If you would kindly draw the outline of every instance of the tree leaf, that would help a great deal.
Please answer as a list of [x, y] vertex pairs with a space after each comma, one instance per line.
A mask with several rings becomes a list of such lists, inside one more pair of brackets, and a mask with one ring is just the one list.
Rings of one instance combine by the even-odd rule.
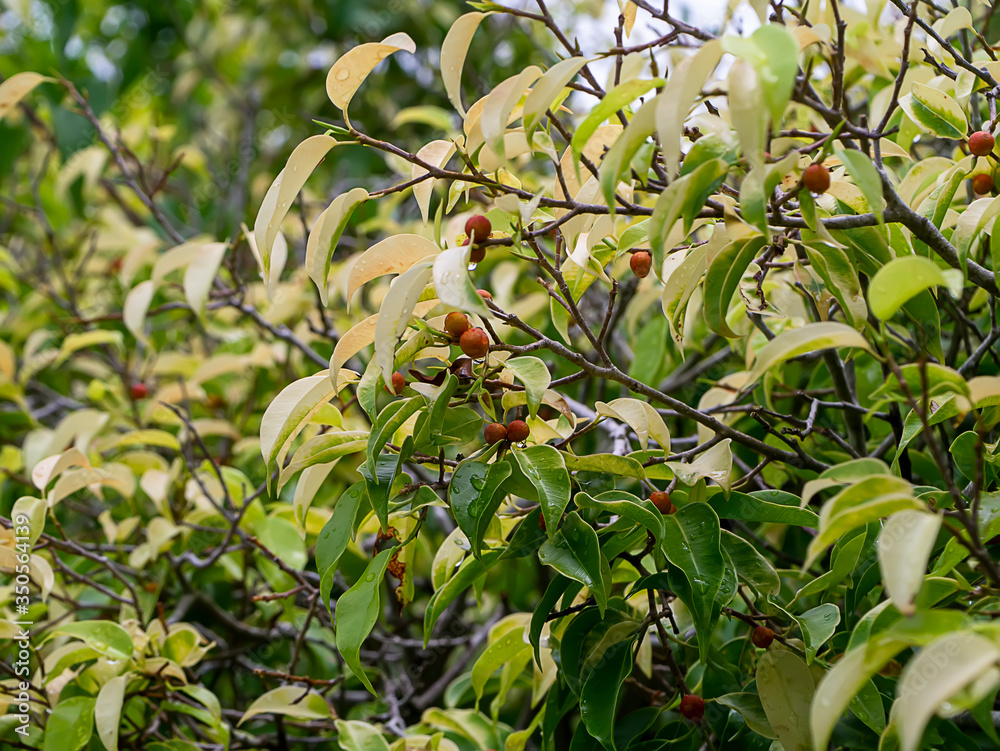
[[662, 542], [664, 531], [663, 516], [649, 500], [641, 499], [624, 491], [610, 490], [593, 497], [583, 492], [577, 494], [574, 499], [578, 507], [597, 509], [629, 520], [644, 527], [653, 534], [658, 544]]
[[929, 558], [934, 548], [942, 521], [941, 515], [921, 511], [905, 510], [889, 516], [878, 540], [878, 551], [879, 563], [886, 591], [896, 608], [904, 615], [912, 615], [916, 612], [915, 600], [923, 582]]
[[272, 401], [262, 417], [260, 431], [260, 446], [266, 469], [270, 469], [274, 464], [282, 462], [291, 442], [317, 411], [338, 393], [339, 389], [331, 386], [327, 371], [323, 371], [315, 375], [300, 379], [286, 386]]
[[877, 170], [869, 157], [860, 151], [839, 149], [835, 152], [847, 168], [855, 184], [861, 191], [864, 196], [869, 208], [881, 223], [886, 203], [883, 196], [881, 179]]
[[662, 416], [647, 402], [632, 398], [618, 398], [609, 403], [597, 402], [595, 408], [598, 415], [609, 416], [627, 424], [635, 433], [643, 450], [647, 450], [649, 438], [653, 438], [662, 447], [665, 457], [670, 451], [670, 435]]
[[671, 74], [661, 95], [656, 98], [658, 102], [655, 114], [657, 130], [662, 146], [665, 163], [669, 175], [676, 175], [681, 154], [681, 139], [684, 123], [701, 92], [707, 79], [720, 61], [723, 50], [720, 40], [713, 39], [706, 42], [692, 55], [683, 59]]
[[727, 530], [722, 528], [720, 542], [733, 564], [738, 577], [749, 584], [765, 597], [770, 594], [776, 595], [780, 591], [781, 583], [778, 575], [772, 564], [752, 545], [742, 538]]
[[316, 568], [321, 578], [320, 594], [330, 610], [331, 605], [330, 596], [335, 571], [340, 558], [346, 550], [349, 542], [353, 537], [359, 513], [367, 503], [366, 484], [363, 480], [355, 483], [342, 493], [334, 508], [330, 517], [317, 537], [315, 545]]
[[[337, 243], [354, 211], [369, 198], [368, 191], [362, 188], [354, 188], [336, 197], [317, 219], [308, 237], [305, 262], [306, 271], [317, 287], [323, 305], [328, 305], [328, 280], [332, 257]], [[350, 293], [345, 299], [349, 308], [351, 298]]]
[[368, 723], [360, 721], [347, 721], [337, 719], [335, 723], [338, 731], [338, 744], [346, 751], [389, 751], [390, 747], [379, 730]]
[[471, 245], [445, 249], [435, 260], [433, 267], [433, 281], [438, 298], [445, 304], [466, 312], [472, 312], [484, 317], [494, 317], [472, 283], [468, 271], [469, 258], [471, 251]]
[[99, 738], [108, 751], [117, 751], [118, 747], [119, 725], [123, 707], [125, 691], [129, 678], [129, 674], [113, 677], [102, 686], [98, 694], [95, 706], [94, 719]]
[[350, 125], [347, 109], [354, 94], [374, 68], [389, 55], [402, 49], [413, 54], [416, 50], [416, 46], [412, 39], [404, 32], [397, 32], [387, 37], [378, 43], [368, 43], [359, 45], [349, 50], [336, 61], [329, 71], [326, 80], [326, 90], [331, 102], [342, 111], [346, 122]]
[[749, 265], [760, 253], [766, 243], [766, 238], [759, 236], [744, 240], [739, 240], [729, 244], [713, 258], [708, 267], [705, 282], [705, 320], [710, 329], [721, 336], [732, 338], [737, 337], [726, 321], [731, 303], [742, 278]]
[[898, 311], [901, 306], [922, 291], [934, 286], [941, 285], [960, 292], [962, 281], [962, 272], [954, 269], [942, 270], [931, 259], [920, 256], [904, 256], [893, 260], [880, 268], [870, 282], [868, 295], [870, 308], [873, 314], [882, 320], [887, 320]]
[[582, 57], [570, 57], [555, 64], [541, 76], [527, 95], [523, 109], [522, 120], [525, 133], [530, 140], [533, 133], [539, 125], [546, 112], [569, 82], [573, 79], [582, 67], [592, 60]]
[[462, 562], [458, 569], [431, 598], [424, 612], [424, 642], [425, 648], [432, 635], [434, 626], [445, 609], [460, 595], [477, 581], [485, 576], [488, 570], [499, 559], [500, 551], [488, 551], [479, 559], [469, 557]]
[[665, 82], [661, 79], [643, 80], [639, 78], [624, 82], [608, 92], [580, 124], [573, 135], [571, 142], [574, 163], [578, 162], [586, 145], [599, 126], [624, 107], [657, 86], [662, 86]]
[[918, 749], [928, 721], [944, 702], [995, 665], [1000, 658], [1000, 650], [993, 641], [970, 631], [960, 631], [942, 637], [925, 647], [906, 664], [897, 686], [897, 699], [892, 708], [890, 720], [897, 728], [901, 751], [914, 751]]
[[[375, 330], [379, 314], [374, 314], [355, 325], [342, 336], [338, 340], [331, 358], [330, 371], [331, 382], [338, 377], [340, 370], [346, 362], [375, 340]], [[438, 299], [419, 301], [414, 307], [412, 315], [418, 318], [422, 318], [441, 303]]]
[[958, 139], [964, 138], [968, 130], [968, 122], [964, 112], [959, 104], [943, 91], [914, 81], [910, 94], [900, 97], [899, 104], [909, 117], [920, 129], [943, 138]]
[[545, 363], [538, 358], [529, 355], [508, 359], [503, 366], [508, 370], [524, 385], [527, 398], [527, 404], [530, 417], [535, 417], [551, 381], [551, 375]]
[[441, 46], [440, 55], [442, 77], [449, 100], [458, 112], [464, 119], [466, 112], [462, 104], [461, 89], [461, 77], [464, 64], [472, 38], [481, 23], [490, 13], [471, 12], [460, 16], [451, 26]]
[[133, 655], [133, 641], [129, 633], [120, 625], [111, 621], [100, 621], [80, 621], [62, 624], [47, 633], [46, 638], [58, 635], [67, 635], [80, 639], [96, 652], [110, 660], [127, 660]]
[[505, 664], [516, 658], [520, 653], [528, 653], [532, 647], [524, 639], [524, 632], [522, 628], [515, 628], [499, 637], [488, 646], [474, 663], [471, 672], [471, 682], [476, 698], [476, 706], [477, 710], [482, 698], [486, 684], [495, 671]]
[[381, 610], [380, 590], [385, 571], [391, 557], [397, 551], [394, 547], [379, 552], [368, 564], [365, 572], [353, 586], [336, 601], [336, 645], [344, 660], [354, 674], [372, 694], [376, 694], [360, 661], [360, 648], [374, 626]]
[[49, 81], [54, 82], [54, 79], [29, 71], [22, 71], [12, 75], [0, 84], [0, 121], [4, 118], [21, 100], [25, 96], [41, 83]]
[[598, 538], [592, 527], [582, 520], [576, 512], [570, 512], [560, 527], [554, 533], [549, 531], [549, 540], [544, 543], [539, 551], [539, 561], [545, 565], [550, 566], [564, 576], [582, 583], [589, 588], [595, 598], [599, 611], [603, 614], [607, 607], [608, 593], [606, 584], [611, 580], [607, 562], [602, 555]]
[[458, 466], [453, 474], [448, 490], [448, 498], [456, 521], [470, 542], [473, 555], [477, 558], [481, 558], [482, 542], [489, 525], [507, 493], [501, 492], [501, 486], [511, 473], [511, 465], [506, 461], [499, 461], [490, 465], [480, 462], [468, 461]]
[[77, 696], [60, 700], [48, 715], [45, 725], [43, 751], [79, 751], [88, 745], [93, 734], [95, 699], [91, 697]]
[[314, 690], [294, 685], [285, 685], [267, 692], [256, 699], [243, 715], [237, 724], [238, 727], [253, 717], [262, 714], [277, 714], [302, 720], [325, 719], [332, 716], [332, 710], [324, 698]]
[[369, 281], [387, 274], [401, 274], [410, 269], [419, 261], [437, 255], [440, 251], [437, 245], [422, 236], [411, 234], [402, 234], [390, 237], [376, 244], [361, 254], [352, 267], [347, 279], [345, 290], [345, 299], [349, 309], [356, 290]]
[[[417, 152], [417, 160], [435, 167], [443, 168], [456, 150], [455, 142], [450, 140], [436, 140], [427, 144]], [[436, 178], [429, 178], [413, 186], [413, 192], [418, 204], [424, 224], [428, 223], [429, 204]], [[411, 169], [411, 180], [415, 180], [428, 173], [427, 169], [419, 164], [414, 164]]]
[[486, 99], [480, 119], [480, 126], [486, 143], [502, 160], [505, 154], [504, 135], [508, 123], [515, 106], [529, 88], [542, 74], [542, 70], [533, 65], [525, 68], [496, 86]]
[[729, 34], [722, 39], [723, 50], [747, 61], [754, 67], [762, 84], [764, 100], [775, 128], [780, 123], [786, 107], [791, 97], [798, 68], [799, 46], [795, 37], [788, 28], [780, 24], [769, 23], [761, 26], [747, 39]]
[[684, 574], [690, 589], [690, 597], [682, 598], [693, 614], [698, 635], [699, 650], [703, 658], [708, 652], [715, 599], [722, 582], [724, 565], [720, 545], [720, 524], [717, 516], [709, 505], [701, 503], [692, 503], [679, 509], [675, 514], [663, 517], [665, 527], [662, 548], [666, 558]]
[[719, 485], [727, 497], [731, 490], [733, 460], [731, 447], [732, 439], [726, 438], [697, 456], [695, 460], [689, 463], [677, 462], [665, 462], [665, 466], [671, 469], [678, 480], [686, 485], [693, 486], [701, 478], [710, 479]]
[[824, 603], [798, 616], [793, 616], [801, 629], [806, 648], [806, 655], [807, 663], [812, 663], [819, 648], [834, 634], [841, 619], [839, 608], [834, 603]]
[[798, 328], [788, 330], [780, 334], [763, 346], [758, 353], [747, 380], [749, 385], [782, 362], [807, 353], [832, 348], [851, 347], [871, 351], [871, 346], [861, 333], [844, 324], [830, 321], [815, 323], [810, 323]]
[[536, 489], [546, 523], [547, 532], [551, 540], [569, 503], [570, 495], [570, 479], [564, 463], [562, 454], [552, 446], [544, 445], [535, 445], [522, 450], [512, 452], [512, 456], [526, 479]]
[[622, 685], [631, 672], [634, 661], [632, 649], [634, 642], [633, 637], [614, 644], [604, 653], [598, 665], [585, 680], [580, 697], [580, 713], [582, 721], [588, 733], [599, 741], [606, 749], [615, 749], [616, 718]]
[[805, 662], [789, 650], [782, 648], [771, 648], [761, 656], [756, 673], [757, 687], [764, 710], [770, 723], [785, 751], [808, 751], [810, 747], [810, 727], [809, 723], [810, 705], [815, 689], [813, 676]]
[[381, 369], [382, 379], [391, 390], [392, 386], [391, 380], [395, 369], [395, 352], [397, 343], [409, 325], [414, 310], [432, 274], [432, 264], [428, 261], [421, 261], [393, 280], [389, 290], [382, 302], [374, 330], [375, 359]]

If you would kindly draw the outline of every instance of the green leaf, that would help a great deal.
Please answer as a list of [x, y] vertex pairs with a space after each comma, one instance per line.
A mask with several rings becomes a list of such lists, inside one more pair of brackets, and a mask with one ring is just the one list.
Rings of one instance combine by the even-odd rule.
[[132, 638], [126, 630], [118, 624], [111, 621], [102, 620], [100, 621], [84, 621], [62, 624], [48, 632], [46, 639], [58, 635], [66, 635], [75, 637], [85, 642], [89, 647], [110, 660], [126, 660], [132, 657], [133, 651], [133, 643]]
[[858, 150], [843, 150], [837, 149], [836, 153], [846, 167], [856, 185], [861, 191], [869, 207], [881, 224], [886, 203], [882, 191], [882, 182], [876, 167], [868, 156]]
[[601, 553], [600, 545], [595, 531], [574, 512], [570, 512], [555, 534], [549, 533], [550, 539], [543, 544], [539, 551], [539, 562], [551, 567], [564, 576], [582, 583], [590, 589], [602, 614], [607, 607], [608, 597], [607, 584], [610, 580], [610, 572], [608, 563]]
[[478, 580], [486, 575], [487, 571], [499, 559], [500, 551], [487, 551], [480, 560], [470, 557], [465, 559], [452, 577], [448, 579], [442, 587], [436, 591], [429, 601], [424, 614], [424, 640], [425, 648], [431, 636], [433, 628], [443, 611], [460, 595]]
[[527, 399], [528, 412], [534, 418], [551, 381], [551, 375], [545, 363], [538, 358], [530, 356], [524, 356], [510, 359], [504, 363], [504, 367], [512, 372], [517, 379], [524, 385]]
[[328, 280], [333, 252], [344, 230], [354, 211], [368, 199], [369, 193], [364, 188], [355, 188], [336, 197], [317, 219], [308, 237], [305, 262], [305, 268], [317, 288], [323, 305], [328, 305]]
[[505, 496], [500, 487], [511, 474], [511, 465], [506, 461], [499, 461], [491, 465], [472, 461], [460, 464], [453, 474], [448, 490], [448, 498], [457, 523], [469, 540], [475, 557], [480, 559], [482, 542], [488, 527]]
[[938, 89], [922, 84], [914, 82], [911, 89], [911, 93], [899, 98], [899, 104], [913, 122], [925, 131], [941, 137], [957, 140], [963, 139], [968, 131], [968, 121], [961, 107], [954, 99]]
[[727, 324], [726, 320], [732, 300], [742, 277], [749, 265], [760, 253], [766, 243], [766, 238], [758, 236], [747, 240], [736, 241], [726, 246], [709, 264], [705, 281], [704, 304], [705, 320], [710, 329], [721, 336], [732, 338], [738, 337]]
[[345, 662], [371, 693], [375, 692], [360, 661], [360, 648], [374, 626], [381, 611], [380, 589], [387, 565], [395, 551], [393, 547], [379, 552], [368, 564], [363, 575], [352, 587], [336, 601], [336, 645]]
[[[631, 168], [635, 155], [645, 144], [656, 128], [655, 117], [661, 94], [646, 101], [635, 114], [625, 129], [608, 150], [600, 164], [599, 173], [601, 188], [606, 204], [610, 207], [616, 206], [615, 193], [620, 181], [625, 178]], [[628, 229], [621, 238], [618, 248], [620, 253], [642, 241], [635, 237], [639, 230], [634, 231], [627, 240]], [[642, 240], [647, 235], [642, 234]]]
[[579, 162], [580, 156], [591, 137], [601, 124], [627, 105], [654, 88], [662, 85], [666, 82], [661, 79], [644, 80], [634, 79], [623, 83], [608, 92], [602, 99], [590, 112], [577, 128], [572, 138], [571, 145], [575, 165]]
[[538, 604], [532, 614], [528, 632], [530, 642], [534, 650], [536, 664], [541, 665], [540, 651], [540, 642], [541, 634], [549, 616], [556, 604], [573, 582], [568, 578], [557, 574], [548, 585]]
[[680, 482], [689, 486], [694, 486], [701, 478], [713, 480], [723, 489], [724, 494], [728, 497], [731, 488], [732, 474], [732, 462], [731, 439], [726, 438], [697, 456], [694, 460], [688, 463], [676, 462], [665, 462], [665, 466], [669, 468]]
[[583, 57], [570, 57], [555, 64], [540, 77], [526, 97], [522, 115], [522, 120], [525, 133], [529, 140], [541, 122], [546, 112], [560, 95], [563, 90], [589, 60]]
[[479, 657], [473, 665], [471, 673], [471, 682], [475, 693], [477, 710], [484, 693], [486, 683], [496, 670], [517, 657], [520, 653], [529, 651], [531, 647], [524, 640], [524, 634], [522, 628], [515, 628], [501, 636], [490, 644]]
[[795, 37], [787, 27], [781, 24], [768, 23], [760, 27], [747, 39], [727, 34], [722, 40], [723, 50], [746, 60], [755, 68], [762, 85], [764, 100], [775, 128], [780, 123], [786, 107], [791, 97], [798, 69], [799, 45]]
[[44, 729], [44, 740], [43, 751], [78, 751], [88, 745], [93, 734], [95, 699], [91, 697], [77, 696], [59, 701], [48, 716]]
[[819, 648], [834, 634], [841, 619], [840, 611], [837, 606], [831, 603], [824, 603], [795, 618], [801, 629], [806, 647], [806, 654], [807, 662], [811, 664]]
[[809, 323], [799, 328], [787, 330], [765, 344], [759, 351], [747, 379], [747, 384], [752, 383], [784, 361], [811, 352], [832, 348], [851, 347], [871, 351], [869, 343], [857, 330], [840, 323], [827, 321], [816, 323]]
[[365, 481], [359, 481], [347, 489], [339, 498], [330, 517], [318, 535], [315, 546], [316, 568], [321, 577], [320, 594], [330, 610], [331, 605], [330, 595], [337, 564], [354, 535], [354, 531], [360, 510], [368, 505], [366, 485]]
[[716, 702], [738, 712], [752, 731], [768, 739], [776, 740], [777, 736], [769, 722], [758, 694], [750, 692], [740, 692], [727, 694], [716, 698]]
[[966, 268], [966, 262], [970, 253], [986, 228], [1000, 213], [1000, 198], [981, 198], [971, 203], [959, 217], [951, 241], [958, 253], [959, 259], [959, 274], [963, 274], [961, 270]]
[[338, 745], [346, 751], [389, 751], [390, 747], [379, 730], [368, 723], [359, 721], [346, 721], [337, 719], [335, 723], [338, 731]]
[[709, 505], [701, 503], [693, 503], [679, 509], [676, 513], [663, 518], [665, 528], [662, 549], [667, 559], [684, 573], [690, 589], [689, 601], [682, 598], [694, 616], [701, 655], [704, 659], [708, 652], [713, 606], [723, 578], [723, 560], [720, 545], [720, 525], [718, 517]]
[[923, 510], [925, 505], [914, 498], [912, 486], [904, 480], [888, 476], [875, 476], [864, 480], [842, 491], [825, 503], [821, 512], [819, 532], [809, 545], [807, 556], [807, 567], [832, 543], [854, 529], [899, 511], [910, 509]]
[[749, 584], [765, 597], [769, 594], [777, 594], [780, 590], [781, 583], [777, 573], [772, 564], [747, 541], [724, 528], [721, 532], [721, 544], [729, 556], [739, 578]]
[[98, 694], [95, 706], [94, 720], [99, 738], [108, 751], [117, 751], [118, 745], [119, 728], [124, 700], [125, 690], [130, 676], [126, 674], [112, 678], [102, 686]]
[[878, 553], [880, 569], [887, 594], [897, 609], [904, 615], [913, 615], [916, 610], [915, 602], [924, 580], [929, 558], [935, 546], [942, 521], [942, 515], [912, 510], [905, 510], [894, 514], [887, 520], [878, 541]]
[[404, 399], [397, 399], [391, 402], [380, 412], [369, 436], [367, 450], [367, 464], [368, 470], [377, 483], [378, 479], [375, 473], [375, 468], [378, 458], [386, 444], [390, 442], [393, 436], [411, 416], [426, 404], [422, 396], [415, 396]]
[[[755, 491], [749, 494], [733, 492], [727, 501], [718, 494], [709, 497], [708, 503], [716, 512], [720, 518], [756, 522], [786, 524], [805, 527], [818, 528], [819, 516], [809, 509], [799, 508], [798, 499], [780, 491]], [[775, 500], [783, 499], [786, 495], [792, 500], [791, 505]]]
[[550, 445], [535, 445], [522, 450], [516, 450], [511, 453], [521, 471], [530, 484], [537, 488], [538, 496], [546, 523], [546, 529], [550, 540], [554, 540], [554, 536], [570, 500], [570, 479], [561, 453]]
[[622, 685], [631, 672], [634, 660], [632, 650], [634, 638], [613, 644], [603, 655], [598, 665], [584, 682], [580, 697], [580, 713], [582, 721], [589, 734], [596, 739], [607, 749], [615, 749], [616, 714]]
[[593, 454], [578, 456], [570, 454], [562, 454], [567, 470], [571, 472], [578, 471], [595, 472], [624, 477], [631, 477], [641, 480], [645, 479], [645, 471], [642, 464], [634, 458], [626, 456], [620, 456], [613, 454]]
[[[946, 700], [990, 670], [995, 670], [995, 664], [1000, 658], [1000, 650], [993, 641], [970, 631], [960, 631], [940, 638], [922, 649], [904, 668], [897, 689], [898, 698], [892, 708], [891, 720], [897, 727], [901, 751], [914, 751], [918, 749], [928, 721]], [[927, 678], [933, 674], [933, 681]]]
[[963, 279], [962, 272], [955, 269], [941, 270], [933, 260], [919, 256], [904, 256], [893, 260], [880, 268], [871, 281], [868, 292], [869, 307], [874, 315], [882, 320], [887, 320], [893, 315], [908, 301], [924, 290], [936, 286], [944, 286], [961, 294]]
[[810, 751], [810, 705], [815, 689], [814, 679], [806, 663], [799, 657], [787, 649], [772, 647], [761, 656], [756, 673], [757, 687], [763, 708], [770, 723], [785, 751]]
[[262, 714], [277, 714], [303, 720], [329, 718], [333, 713], [331, 708], [323, 697], [313, 690], [294, 685], [286, 685], [264, 693], [253, 702], [236, 725], [238, 726], [255, 716]]
[[602, 493], [595, 497], [582, 492], [577, 494], [574, 499], [578, 507], [582, 509], [589, 508], [597, 509], [630, 520], [648, 529], [654, 536], [658, 544], [662, 541], [663, 533], [663, 516], [649, 500], [640, 499], [633, 495], [624, 491], [613, 490]]

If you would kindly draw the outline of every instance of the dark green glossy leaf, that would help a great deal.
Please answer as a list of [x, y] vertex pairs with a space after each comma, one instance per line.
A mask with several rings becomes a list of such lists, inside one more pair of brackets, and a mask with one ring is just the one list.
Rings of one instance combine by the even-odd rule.
[[362, 577], [343, 595], [336, 602], [336, 645], [345, 662], [371, 693], [375, 692], [360, 661], [360, 648], [374, 626], [381, 610], [380, 588], [388, 564], [396, 548], [390, 548], [380, 552], [369, 562]]

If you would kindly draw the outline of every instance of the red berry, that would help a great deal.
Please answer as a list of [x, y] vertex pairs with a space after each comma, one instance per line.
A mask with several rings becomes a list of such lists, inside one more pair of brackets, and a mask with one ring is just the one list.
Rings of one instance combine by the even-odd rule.
[[696, 695], [689, 694], [683, 697], [680, 704], [679, 711], [685, 718], [695, 722], [700, 722], [704, 716], [705, 704], [704, 699]]
[[485, 331], [480, 328], [471, 328], [463, 333], [460, 337], [459, 341], [459, 345], [463, 353], [467, 356], [473, 359], [478, 359], [484, 357], [487, 353], [489, 349], [489, 340]]
[[397, 395], [401, 394], [405, 387], [406, 383], [405, 377], [399, 372], [394, 372], [391, 378], [393, 392]]
[[485, 248], [478, 246], [474, 246], [470, 253], [470, 261], [477, 264], [481, 262], [485, 259], [486, 252]]
[[467, 316], [460, 312], [454, 311], [447, 314], [444, 324], [445, 331], [453, 337], [459, 337], [472, 327]]
[[631, 255], [630, 262], [630, 267], [634, 275], [639, 278], [645, 278], [649, 273], [651, 269], [652, 259], [650, 253], [646, 251], [637, 251]]
[[820, 163], [812, 163], [805, 171], [803, 175], [803, 183], [807, 189], [814, 193], [821, 194], [826, 192], [830, 186], [830, 171]]
[[979, 195], [985, 195], [993, 192], [994, 186], [994, 180], [992, 176], [986, 173], [978, 173], [972, 179], [972, 186], [975, 193]]
[[506, 439], [508, 435], [508, 431], [506, 427], [499, 423], [494, 422], [487, 425], [484, 430], [484, 439], [488, 445], [493, 445], [501, 441]]
[[492, 226], [490, 221], [485, 215], [474, 215], [467, 220], [465, 227], [465, 232], [473, 242], [478, 243], [487, 239], [492, 231]]
[[139, 382], [132, 385], [130, 389], [130, 394], [132, 399], [135, 400], [143, 399], [147, 397], [149, 392], [148, 386], [143, 383]]
[[672, 514], [675, 510], [675, 509], [667, 492], [661, 491], [654, 491], [650, 496], [651, 503], [664, 515]]
[[977, 131], [970, 136], [968, 140], [969, 151], [973, 155], [979, 157], [986, 156], [992, 152], [995, 141], [994, 137], [988, 132], [984, 131]]
[[768, 648], [774, 639], [774, 634], [773, 630], [765, 626], [757, 626], [752, 633], [751, 640], [755, 647], [762, 649]]
[[492, 301], [493, 299], [491, 293], [482, 289], [477, 290], [477, 292], [482, 299], [486, 301]]
[[530, 433], [530, 429], [526, 422], [522, 420], [514, 420], [508, 424], [506, 430], [508, 439], [515, 443], [519, 443], [526, 440]]

